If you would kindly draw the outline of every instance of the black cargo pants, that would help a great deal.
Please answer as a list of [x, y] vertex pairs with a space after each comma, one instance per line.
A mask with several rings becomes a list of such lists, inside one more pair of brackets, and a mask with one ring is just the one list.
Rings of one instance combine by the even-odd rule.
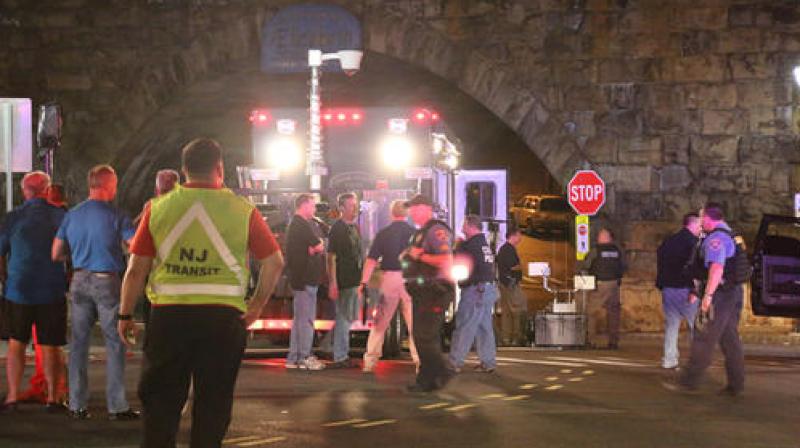
[[455, 291], [453, 285], [443, 282], [438, 282], [419, 285], [407, 284], [407, 290], [413, 299], [413, 335], [420, 362], [419, 371], [416, 377], [416, 383], [425, 390], [434, 390], [443, 387], [449, 380], [453, 374], [448, 367], [442, 352], [441, 344], [442, 330], [444, 319], [444, 310], [453, 301]]
[[182, 409], [186, 401], [191, 380], [194, 385], [191, 437], [190, 447], [195, 448], [220, 447], [231, 419], [234, 388], [246, 342], [246, 330], [239, 311], [231, 307], [213, 306], [163, 306], [152, 308], [145, 341], [143, 369], [139, 387], [139, 396], [143, 405], [144, 426], [142, 447], [150, 448], [175, 447]]
[[680, 381], [685, 387], [696, 388], [704, 373], [711, 363], [714, 347], [719, 344], [725, 359], [728, 387], [734, 391], [741, 392], [744, 387], [744, 359], [741, 341], [738, 331], [738, 326], [743, 305], [743, 289], [740, 284], [730, 287], [721, 286], [714, 294], [712, 304], [714, 311], [714, 319], [707, 324], [702, 330], [695, 329], [691, 347], [691, 354], [687, 368], [681, 376]]

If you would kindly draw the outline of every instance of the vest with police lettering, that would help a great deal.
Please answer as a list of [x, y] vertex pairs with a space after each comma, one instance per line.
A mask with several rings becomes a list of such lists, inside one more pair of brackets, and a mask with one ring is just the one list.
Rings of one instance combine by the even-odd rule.
[[[437, 281], [439, 274], [439, 268], [416, 259], [406, 256], [401, 259], [401, 265], [404, 279], [408, 282], [420, 284]], [[436, 225], [441, 225], [450, 231], [449, 225], [439, 220], [431, 219], [411, 237], [410, 247], [423, 248], [425, 239], [430, 229]]]
[[598, 244], [596, 247], [597, 255], [591, 266], [591, 273], [596, 276], [597, 280], [602, 281], [606, 281], [619, 280], [623, 275], [622, 255], [620, 249], [614, 244]]
[[153, 238], [157, 252], [148, 285], [148, 297], [154, 305], [224, 305], [234, 307], [244, 312], [249, 273], [247, 266], [247, 246], [250, 217], [254, 206], [228, 189], [213, 189], [176, 187], [173, 191], [152, 201], [149, 229]]

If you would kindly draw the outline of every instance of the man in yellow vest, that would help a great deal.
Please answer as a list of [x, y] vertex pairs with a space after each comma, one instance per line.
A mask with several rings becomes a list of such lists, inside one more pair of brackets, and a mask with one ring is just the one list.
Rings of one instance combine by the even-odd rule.
[[[258, 210], [249, 202], [223, 186], [222, 148], [212, 139], [195, 139], [182, 149], [182, 168], [187, 182], [166, 195], [153, 199], [150, 210], [144, 214], [131, 247], [132, 257], [123, 282], [118, 331], [129, 342], [134, 327], [130, 316], [137, 299], [147, 285], [147, 292], [152, 308], [144, 349], [144, 366], [138, 392], [144, 408], [144, 429], [142, 447], [174, 447], [182, 408], [187, 398], [190, 378], [194, 381], [195, 394], [190, 447], [219, 447], [230, 423], [234, 386], [245, 347], [247, 327], [256, 320], [273, 290], [284, 263], [279, 247]], [[254, 257], [260, 264], [258, 285], [249, 301], [245, 301], [249, 279], [248, 256]]]

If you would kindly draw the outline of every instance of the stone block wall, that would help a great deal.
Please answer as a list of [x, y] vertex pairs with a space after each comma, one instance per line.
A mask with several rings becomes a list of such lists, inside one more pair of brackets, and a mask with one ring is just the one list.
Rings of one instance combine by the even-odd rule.
[[[576, 168], [596, 168], [608, 182], [608, 200], [600, 219], [617, 227], [634, 263], [631, 278], [626, 284], [626, 309], [653, 310], [636, 301], [654, 301], [651, 285], [654, 242], [677, 226], [681, 216], [710, 199], [724, 203], [732, 223], [751, 238], [762, 213], [791, 213], [793, 192], [800, 190], [800, 149], [798, 145], [799, 93], [790, 73], [800, 62], [800, 3], [789, 0], [337, 0], [363, 19], [366, 48], [431, 71], [479, 101], [516, 132], [563, 186]], [[82, 190], [84, 168], [98, 161], [112, 161], [122, 168], [145, 166], [150, 153], [131, 153], [126, 144], [154, 138], [147, 124], [172, 98], [209, 76], [236, 69], [235, 62], [257, 57], [259, 24], [291, 0], [38, 0], [0, 0], [0, 91], [41, 101], [57, 97], [65, 106], [69, 123], [64, 141], [73, 151], [57, 159], [74, 194]]]

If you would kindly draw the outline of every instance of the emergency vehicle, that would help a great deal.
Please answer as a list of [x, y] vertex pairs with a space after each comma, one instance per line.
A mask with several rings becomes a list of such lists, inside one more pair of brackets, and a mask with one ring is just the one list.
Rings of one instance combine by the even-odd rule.
[[[505, 233], [507, 208], [507, 173], [505, 169], [477, 170], [460, 169], [457, 142], [439, 113], [429, 108], [381, 107], [336, 107], [322, 110], [320, 115], [323, 154], [327, 171], [322, 177], [317, 219], [325, 231], [335, 217], [336, 196], [342, 192], [354, 191], [360, 199], [359, 225], [365, 254], [378, 231], [390, 223], [389, 205], [393, 200], [406, 199], [418, 192], [434, 198], [436, 217], [447, 222], [456, 232], [466, 214], [476, 214], [484, 218], [498, 248]], [[240, 194], [249, 196], [260, 210], [281, 243], [293, 211], [294, 194], [310, 191], [310, 177], [306, 161], [309, 138], [309, 112], [307, 108], [260, 108], [252, 111], [250, 118], [252, 133], [252, 165], [237, 167]], [[285, 273], [261, 317], [249, 328], [253, 332], [289, 332], [292, 324], [292, 299]], [[327, 286], [321, 285], [318, 295], [317, 318], [314, 324], [319, 336], [333, 328], [335, 313], [334, 303], [327, 298]], [[361, 307], [361, 317], [352, 324], [351, 334], [357, 337], [369, 331], [378, 297], [377, 280], [370, 283], [368, 302]], [[390, 356], [399, 352], [404, 326], [398, 313], [388, 332], [384, 354]]]

